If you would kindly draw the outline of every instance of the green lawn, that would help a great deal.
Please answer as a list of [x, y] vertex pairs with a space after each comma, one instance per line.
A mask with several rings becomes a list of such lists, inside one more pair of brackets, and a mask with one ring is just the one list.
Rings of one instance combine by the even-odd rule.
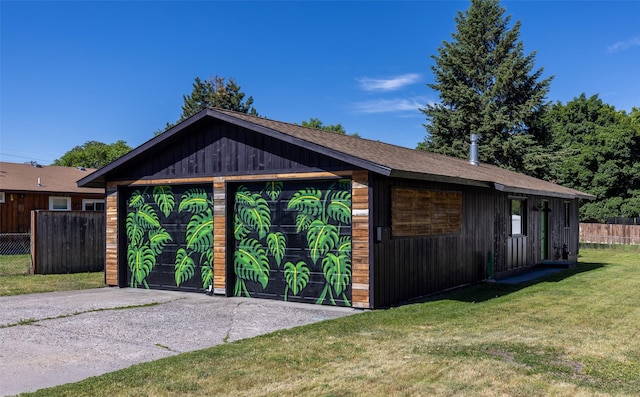
[[68, 290], [77, 290], [104, 287], [104, 272], [93, 272], [91, 273], [61, 274], [51, 275], [22, 275], [0, 276], [0, 296], [4, 296]]
[[39, 396], [200, 396], [231, 395], [235, 396], [290, 395], [354, 396], [359, 395], [390, 396], [418, 395], [427, 396], [548, 396], [640, 395], [640, 250], [583, 250], [578, 267], [529, 286], [482, 285], [461, 289], [423, 302], [385, 310], [373, 311], [175, 356], [32, 394]]

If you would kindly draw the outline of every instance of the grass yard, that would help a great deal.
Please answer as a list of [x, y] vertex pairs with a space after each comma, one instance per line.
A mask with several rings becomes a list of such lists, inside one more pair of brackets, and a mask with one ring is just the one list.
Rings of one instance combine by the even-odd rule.
[[22, 275], [0, 276], [0, 296], [4, 296], [68, 290], [77, 290], [104, 287], [104, 272], [92, 272], [90, 273], [62, 274], [50, 275]]
[[202, 396], [224, 395], [243, 396], [292, 395], [354, 396], [359, 395], [390, 396], [418, 395], [425, 396], [615, 396], [640, 394], [640, 251], [606, 250], [583, 250], [578, 267], [529, 286], [482, 285], [461, 289], [426, 301], [387, 310], [373, 311], [176, 356], [31, 394], [37, 396]]

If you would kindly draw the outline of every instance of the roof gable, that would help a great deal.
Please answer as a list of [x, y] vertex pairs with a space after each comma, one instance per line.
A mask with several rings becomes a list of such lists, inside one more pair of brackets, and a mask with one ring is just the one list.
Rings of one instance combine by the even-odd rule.
[[348, 136], [226, 110], [216, 109], [205, 109], [164, 133], [154, 138], [112, 163], [79, 181], [79, 186], [89, 186], [101, 183], [112, 173], [165, 140], [180, 139], [181, 132], [203, 119], [211, 117], [305, 148], [379, 174], [387, 176], [429, 180], [488, 187], [508, 192], [570, 198], [582, 198], [593, 199], [591, 195], [535, 178], [487, 164], [473, 165], [466, 160], [446, 156], [397, 146], [382, 142]]

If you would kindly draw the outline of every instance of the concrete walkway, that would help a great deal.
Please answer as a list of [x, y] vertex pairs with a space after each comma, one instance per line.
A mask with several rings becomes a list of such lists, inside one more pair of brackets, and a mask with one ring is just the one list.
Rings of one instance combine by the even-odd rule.
[[47, 293], [6, 297], [0, 297], [0, 396], [6, 396], [72, 382], [121, 369], [140, 363], [288, 328], [359, 313], [359, 310], [257, 299], [213, 297], [204, 294], [136, 289], [103, 288], [90, 290]]

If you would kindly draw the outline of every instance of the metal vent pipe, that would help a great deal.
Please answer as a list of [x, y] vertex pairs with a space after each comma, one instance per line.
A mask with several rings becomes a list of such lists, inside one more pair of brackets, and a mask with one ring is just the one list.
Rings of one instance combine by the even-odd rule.
[[470, 164], [475, 165], [479, 165], [478, 154], [477, 134], [471, 134], [471, 142], [469, 154], [469, 160]]

